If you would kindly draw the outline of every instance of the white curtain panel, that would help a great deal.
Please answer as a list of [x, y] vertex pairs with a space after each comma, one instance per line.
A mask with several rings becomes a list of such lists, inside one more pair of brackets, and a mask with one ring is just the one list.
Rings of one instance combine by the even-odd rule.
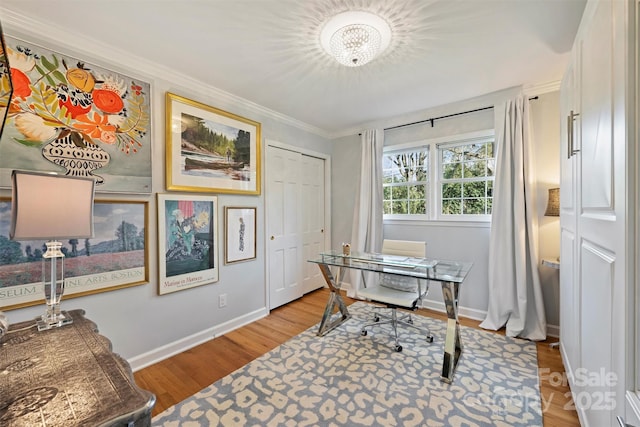
[[529, 121], [529, 99], [521, 95], [516, 100], [508, 100], [502, 108], [496, 107], [496, 136], [497, 154], [490, 241], [489, 262], [489, 302], [487, 316], [480, 326], [486, 329], [497, 330], [505, 326], [507, 336], [543, 341], [546, 337], [546, 320], [542, 293], [537, 266], [538, 255], [537, 238], [537, 211], [535, 201], [534, 163]]
[[[351, 247], [352, 251], [379, 252], [381, 247], [383, 231], [382, 158], [384, 139], [384, 131], [379, 129], [363, 131], [361, 138], [361, 146], [362, 150], [361, 161], [360, 184], [358, 188], [354, 210]], [[357, 270], [351, 268], [350, 277], [351, 286], [347, 294], [353, 298], [357, 298], [358, 290], [362, 285], [362, 274]], [[366, 281], [371, 279], [367, 276]]]

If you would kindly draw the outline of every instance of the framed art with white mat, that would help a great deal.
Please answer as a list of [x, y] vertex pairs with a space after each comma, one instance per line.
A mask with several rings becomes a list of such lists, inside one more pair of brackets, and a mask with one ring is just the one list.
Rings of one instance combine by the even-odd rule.
[[251, 260], [256, 258], [256, 214], [257, 208], [253, 207], [235, 207], [227, 206], [224, 208], [225, 228], [225, 264], [229, 264], [238, 262]]

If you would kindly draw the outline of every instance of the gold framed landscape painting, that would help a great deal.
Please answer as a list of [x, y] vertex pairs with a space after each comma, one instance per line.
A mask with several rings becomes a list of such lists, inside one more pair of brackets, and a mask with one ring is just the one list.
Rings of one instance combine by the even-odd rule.
[[255, 195], [259, 195], [261, 190], [260, 180], [261, 156], [261, 126], [258, 122], [167, 92], [166, 97], [166, 184], [167, 190]]
[[217, 218], [218, 202], [216, 196], [182, 195], [158, 194], [158, 241], [159, 263], [159, 294], [161, 295], [204, 285], [218, 281], [218, 239]]
[[[95, 200], [94, 205], [94, 236], [87, 239], [70, 239], [61, 241], [65, 260], [64, 270], [65, 282], [64, 299], [145, 284], [149, 282], [148, 265], [148, 201], [127, 201]], [[9, 240], [11, 201], [7, 198], [1, 198], [0, 206], [0, 309], [6, 310], [44, 303], [44, 289], [42, 279], [42, 255], [46, 251], [44, 240], [34, 241], [15, 241]]]

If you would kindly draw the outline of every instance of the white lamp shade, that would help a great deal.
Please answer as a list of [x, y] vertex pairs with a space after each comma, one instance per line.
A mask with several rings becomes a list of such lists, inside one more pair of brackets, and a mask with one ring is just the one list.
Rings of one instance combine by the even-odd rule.
[[88, 238], [93, 236], [93, 205], [95, 181], [91, 178], [66, 176], [28, 171], [12, 171], [12, 206], [10, 238], [14, 240], [53, 240], [71, 238]]

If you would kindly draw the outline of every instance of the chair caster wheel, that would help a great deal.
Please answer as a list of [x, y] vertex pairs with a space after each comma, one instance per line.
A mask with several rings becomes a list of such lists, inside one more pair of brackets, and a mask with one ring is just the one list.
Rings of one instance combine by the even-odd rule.
[[380, 321], [380, 317], [376, 315], [374, 318], [374, 322], [378, 322]]
[[361, 336], [367, 336], [368, 331], [363, 329], [362, 331], [361, 329]]
[[426, 340], [427, 342], [432, 343], [434, 340], [433, 336], [429, 335], [430, 336], [427, 336]]
[[401, 352], [403, 348], [402, 347], [401, 345], [396, 345], [394, 348], [395, 351], [397, 352]]

